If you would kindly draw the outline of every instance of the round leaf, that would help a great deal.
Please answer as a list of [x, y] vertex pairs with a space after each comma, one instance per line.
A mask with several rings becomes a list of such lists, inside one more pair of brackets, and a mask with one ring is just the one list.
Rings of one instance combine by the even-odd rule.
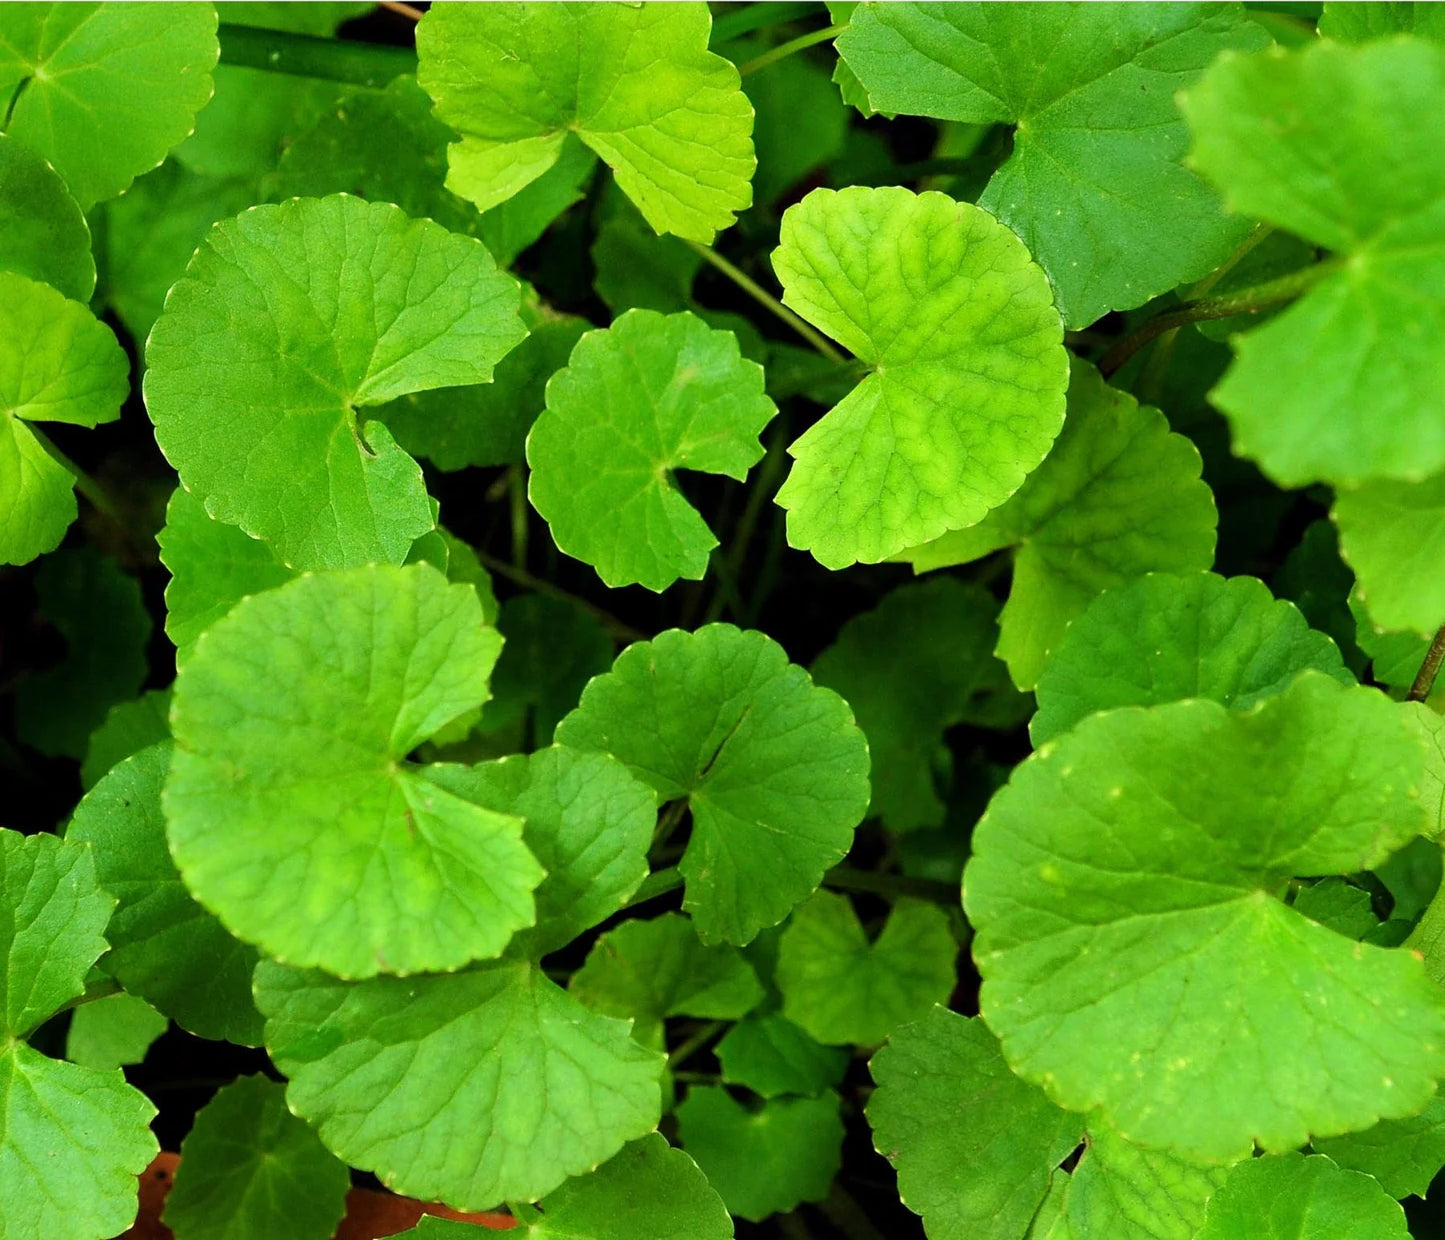
[[63, 181], [50, 164], [14, 137], [0, 133], [0, 267], [50, 285], [66, 296], [82, 303], [88, 301], [96, 286], [96, 268], [91, 252], [91, 235], [83, 213]]
[[1289, 1153], [1277, 1157], [1248, 1159], [1238, 1164], [1210, 1201], [1205, 1225], [1197, 1234], [1197, 1240], [1256, 1240], [1261, 1220], [1267, 1219], [1272, 1240], [1407, 1240], [1410, 1234], [1403, 1211], [1370, 1176], [1340, 1169], [1328, 1157]]
[[1094, 715], [1018, 767], [974, 831], [974, 854], [965, 873], [965, 905], [977, 932], [973, 953], [984, 980], [980, 1006], [1015, 1072], [1044, 1086], [1057, 1103], [1079, 1112], [1097, 1107], [1124, 1138], [1202, 1161], [1231, 1161], [1258, 1144], [1275, 1151], [1419, 1110], [1445, 1068], [1445, 997], [1426, 977], [1417, 955], [1357, 944], [1308, 920], [1276, 899], [1291, 876], [1354, 872], [1376, 866], [1422, 828], [1423, 747], [1392, 702], [1374, 690], [1344, 688], [1319, 673], [1304, 672], [1283, 692], [1242, 715], [1203, 699]]
[[242, 601], [204, 635], [176, 680], [171, 722], [177, 745], [164, 798], [171, 850], [188, 887], [232, 932], [276, 958], [353, 977], [447, 969], [500, 953], [516, 930], [534, 923], [533, 891], [544, 872], [523, 842], [520, 819], [486, 810], [439, 786], [405, 760], [410, 752], [449, 721], [483, 703], [501, 638], [483, 623], [478, 596], [469, 586], [451, 585], [428, 564], [404, 568], [372, 567], [305, 577]]
[[867, 746], [844, 701], [831, 691], [814, 686], [805, 670], [789, 663], [785, 651], [763, 634], [717, 623], [691, 634], [673, 630], [624, 650], [609, 673], [592, 680], [578, 707], [557, 726], [557, 743], [614, 754], [668, 801], [687, 796], [693, 819], [692, 835], [679, 867], [687, 881], [684, 902], [704, 942], [747, 943], [816, 889], [825, 870], [845, 856], [868, 803]]
[[788, 306], [851, 350], [870, 371], [860, 385], [788, 449], [797, 460], [776, 501], [788, 510], [788, 540], [834, 570], [858, 561], [876, 562], [954, 529], [972, 525], [1014, 493], [1047, 452], [1063, 424], [1068, 358], [1048, 281], [1017, 237], [985, 211], [939, 194], [855, 187], [841, 191], [816, 190], [786, 212], [773, 262]]
[[257, 207], [214, 227], [173, 289], [147, 343], [146, 400], [161, 448], [211, 516], [270, 541], [282, 562], [297, 568], [348, 567], [370, 561], [400, 562], [434, 522], [419, 466], [395, 444], [387, 427], [358, 413], [412, 391], [488, 381], [495, 363], [524, 337], [516, 282], [499, 272], [482, 243], [411, 218], [395, 206], [340, 196]]

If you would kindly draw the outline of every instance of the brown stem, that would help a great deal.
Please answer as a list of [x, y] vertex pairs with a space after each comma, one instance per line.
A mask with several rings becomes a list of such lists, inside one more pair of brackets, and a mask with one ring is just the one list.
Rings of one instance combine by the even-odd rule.
[[423, 11], [399, 0], [379, 0], [379, 6], [390, 11], [397, 13], [413, 21], [419, 21], [423, 15]]
[[1418, 674], [1406, 696], [1406, 700], [1423, 702], [1428, 699], [1442, 665], [1445, 661], [1445, 627], [1442, 627], [1435, 635], [1427, 651]]

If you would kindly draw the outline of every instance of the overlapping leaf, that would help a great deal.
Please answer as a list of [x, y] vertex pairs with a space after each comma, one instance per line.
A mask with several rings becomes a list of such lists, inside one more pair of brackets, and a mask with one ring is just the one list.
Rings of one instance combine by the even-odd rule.
[[169, 1028], [169, 1020], [143, 999], [123, 991], [81, 1005], [73, 1012], [66, 1036], [66, 1058], [73, 1063], [103, 1071], [143, 1062], [151, 1045]]
[[1328, 1156], [1339, 1166], [1373, 1176], [1390, 1195], [1400, 1199], [1412, 1195], [1424, 1198], [1431, 1182], [1445, 1163], [1445, 1102], [1437, 1095], [1420, 1114], [1402, 1119], [1383, 1121], [1364, 1131], [1312, 1142], [1315, 1152]]
[[1389, 0], [1379, 3], [1365, 3], [1348, 0], [1326, 0], [1318, 24], [1320, 34], [1342, 42], [1362, 42], [1408, 32], [1445, 41], [1445, 10], [1433, 4]]
[[846, 1048], [824, 1046], [777, 1012], [764, 1015], [751, 1015], [740, 1021], [719, 1040], [714, 1049], [721, 1068], [721, 1078], [724, 1083], [745, 1086], [765, 1098], [791, 1094], [815, 1097], [839, 1083], [848, 1065], [849, 1053]]
[[13, 137], [0, 133], [0, 270], [12, 271], [50, 285], [70, 299], [86, 303], [95, 287], [96, 271], [91, 251], [91, 236], [85, 217], [63, 181], [46, 160]]
[[1289, 1153], [1274, 1157], [1247, 1159], [1236, 1165], [1210, 1202], [1205, 1224], [1197, 1234], [1197, 1240], [1256, 1240], [1261, 1219], [1267, 1219], [1271, 1237], [1280, 1240], [1408, 1240], [1410, 1234], [1403, 1211], [1370, 1176], [1339, 1168], [1326, 1156]]
[[1339, 491], [1331, 516], [1339, 530], [1341, 555], [1356, 573], [1357, 595], [1374, 624], [1386, 630], [1408, 630], [1421, 636], [1432, 635], [1445, 621], [1445, 588], [1434, 568], [1445, 545], [1445, 471], [1419, 481], [1379, 480]]
[[706, 50], [711, 21], [706, 5], [553, 5], [441, 3], [434, 7], [418, 25], [419, 81], [436, 103], [437, 116], [462, 134], [449, 151], [448, 187], [485, 210], [511, 197], [555, 165], [568, 133], [575, 133], [612, 168], [618, 182], [655, 229], [707, 243], [752, 201], [749, 182], [755, 166], [751, 137], [752, 113], [733, 64]]
[[1188, 135], [1174, 98], [1225, 50], [1262, 48], [1268, 37], [1234, 4], [858, 4], [837, 42], [839, 54], [860, 80], [874, 109], [977, 123], [1015, 123], [1012, 155], [992, 178], [978, 203], [1015, 230], [1051, 277], [1067, 325], [1083, 327], [1111, 309], [1128, 309], [1213, 270], [1245, 235], [1250, 222], [1227, 218], [1210, 188], [1182, 163]]
[[796, 462], [776, 501], [788, 510], [788, 538], [830, 568], [881, 560], [953, 529], [972, 525], [1014, 493], [1047, 451], [1062, 427], [1067, 367], [1059, 320], [1046, 279], [1017, 237], [985, 211], [938, 194], [893, 188], [816, 190], [784, 214], [780, 246], [773, 259], [787, 305], [852, 351], [870, 372], [851, 393], [789, 448]]
[[868, 803], [867, 746], [846, 705], [834, 692], [814, 686], [805, 670], [790, 663], [783, 649], [762, 633], [719, 624], [689, 634], [674, 629], [624, 650], [609, 673], [590, 682], [576, 710], [558, 724], [557, 743], [614, 754], [668, 801], [687, 797], [694, 827], [679, 867], [687, 881], [684, 902], [704, 942], [747, 943], [816, 889], [825, 870], [845, 855]]

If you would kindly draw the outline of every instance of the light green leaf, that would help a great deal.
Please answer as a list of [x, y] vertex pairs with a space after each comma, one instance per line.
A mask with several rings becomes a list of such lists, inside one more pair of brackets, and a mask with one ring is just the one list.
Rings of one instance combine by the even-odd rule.
[[1407, 702], [1402, 708], [1406, 721], [1424, 743], [1426, 758], [1425, 772], [1421, 788], [1421, 801], [1426, 811], [1426, 827], [1423, 834], [1433, 839], [1440, 839], [1445, 833], [1445, 718], [1429, 705], [1421, 702]]
[[890, 830], [903, 831], [942, 825], [945, 811], [937, 786], [948, 787], [953, 761], [942, 739], [945, 730], [959, 723], [1019, 722], [1027, 710], [1026, 700], [1013, 691], [1004, 667], [992, 654], [997, 635], [998, 604], [984, 588], [942, 575], [927, 582], [906, 585], [889, 593], [877, 608], [847, 621], [835, 642], [812, 664], [814, 682], [833, 689], [846, 699], [869, 740], [873, 794], [869, 813], [881, 816]]
[[213, 916], [200, 907], [184, 886], [167, 849], [161, 794], [170, 765], [171, 745], [157, 744], [119, 763], [79, 802], [68, 828], [66, 838], [90, 844], [100, 885], [119, 902], [106, 931], [111, 948], [101, 966], [125, 987], [198, 1036], [258, 1046], [263, 1024], [251, 998], [251, 980], [259, 953], [232, 937]]
[[352, 1165], [374, 1171], [391, 1189], [428, 1200], [442, 1199], [461, 1209], [485, 1209], [502, 1200], [532, 1200], [555, 1190], [567, 1177], [591, 1170], [631, 1141], [653, 1130], [659, 1118], [661, 1057], [630, 1039], [627, 1023], [592, 1014], [527, 963], [512, 961], [446, 974], [345, 983], [318, 972], [301, 972], [265, 961], [257, 970], [256, 1000], [267, 1016], [266, 1044], [275, 1064], [289, 1079], [287, 1099], [293, 1111], [315, 1125], [327, 1146]]
[[1052, 280], [1067, 326], [1084, 327], [1111, 309], [1130, 309], [1218, 267], [1248, 231], [1250, 222], [1226, 218], [1213, 191], [1182, 163], [1188, 133], [1174, 98], [1224, 51], [1262, 48], [1269, 39], [1235, 4], [859, 4], [836, 48], [866, 89], [873, 109], [976, 123], [1015, 123], [1012, 154], [990, 181], [978, 203], [1016, 231]]
[[1057, 1103], [1082, 1112], [1096, 1107], [1125, 1138], [1201, 1161], [1225, 1161], [1248, 1154], [1254, 1142], [1271, 1151], [1416, 1112], [1445, 1070], [1445, 996], [1426, 978], [1418, 956], [1352, 942], [1306, 919], [1274, 898], [1291, 876], [1354, 872], [1376, 865], [1422, 829], [1423, 749], [1394, 704], [1375, 690], [1343, 688], [1319, 672], [1303, 672], [1282, 692], [1242, 715], [1204, 698], [1092, 716], [1018, 767], [976, 828], [963, 890], [983, 985], [980, 1006], [1015, 1072], [1044, 1084]]
[[719, 1086], [694, 1086], [676, 1112], [681, 1142], [734, 1215], [755, 1222], [774, 1214], [787, 1212], [804, 1202], [824, 1199], [840, 1166], [843, 1132], [838, 1095], [830, 1091], [819, 1098], [776, 1098], [749, 1109]]
[[85, 1067], [107, 1071], [143, 1061], [150, 1047], [168, 1028], [169, 1020], [141, 998], [122, 992], [79, 1005], [72, 1015], [66, 1038], [66, 1059]]
[[111, 769], [126, 758], [153, 744], [169, 738], [169, 713], [171, 693], [169, 687], [161, 690], [152, 690], [133, 700], [119, 703], [111, 707], [100, 727], [91, 734], [80, 771], [82, 787], [88, 791]]
[[840, 191], [816, 190], [786, 212], [773, 262], [788, 306], [853, 352], [870, 373], [847, 397], [789, 448], [796, 462], [776, 501], [788, 511], [788, 539], [830, 568], [878, 561], [955, 529], [975, 524], [1012, 494], [1045, 456], [1063, 424], [1067, 360], [1048, 282], [1017, 237], [986, 212], [940, 194], [856, 187]]
[[764, 1015], [753, 1014], [740, 1021], [716, 1043], [714, 1050], [721, 1067], [721, 1078], [724, 1083], [745, 1086], [767, 1099], [788, 1093], [816, 1097], [840, 1082], [848, 1065], [850, 1055], [844, 1047], [825, 1047], [778, 1013]]
[[1445, 40], [1445, 10], [1432, 3], [1387, 2], [1371, 3], [1343, 2], [1339, 0], [1326, 0], [1318, 24], [1319, 32], [1329, 38], [1348, 43], [1364, 42], [1403, 33], [1412, 33], [1423, 37]]
[[70, 470], [53, 458], [26, 423], [51, 421], [90, 426], [116, 419], [128, 391], [129, 364], [110, 329], [97, 320], [83, 304], [69, 300], [49, 286], [9, 272], [0, 272], [0, 563], [25, 563], [54, 548], [77, 513]]
[[783, 996], [783, 1015], [824, 1044], [879, 1045], [898, 1024], [921, 1017], [937, 1003], [946, 1002], [955, 985], [957, 948], [945, 910], [918, 900], [903, 897], [895, 902], [881, 933], [870, 943], [847, 896], [820, 890], [794, 912], [781, 938], [775, 982]]
[[164, 1207], [163, 1222], [182, 1240], [329, 1240], [345, 1212], [350, 1176], [345, 1166], [326, 1149], [311, 1128], [287, 1111], [283, 1085], [261, 1076], [244, 1076], [220, 1090], [196, 1116], [193, 1127], [181, 1145], [181, 1161]]
[[1390, 632], [1374, 622], [1363, 602], [1359, 589], [1351, 588], [1348, 598], [1348, 609], [1355, 623], [1355, 639], [1359, 648], [1370, 660], [1369, 674], [1374, 681], [1391, 689], [1408, 689], [1418, 673], [1430, 643], [1429, 637], [1409, 631]]
[[1099, 595], [1069, 627], [1037, 682], [1038, 710], [1030, 724], [1030, 735], [1036, 746], [1069, 729], [1088, 714], [1127, 705], [1153, 705], [1189, 697], [1206, 697], [1241, 711], [1280, 691], [1301, 669], [1315, 668], [1348, 685], [1354, 682], [1331, 638], [1311, 629], [1293, 603], [1274, 599], [1262, 582], [1250, 577], [1227, 578], [1205, 573], [1183, 575], [1151, 573]]
[[596, 154], [570, 133], [563, 141], [556, 161], [547, 171], [506, 200], [482, 213], [478, 234], [501, 265], [510, 265], [574, 204], [584, 198], [597, 163]]
[[577, 708], [557, 726], [557, 743], [614, 754], [668, 801], [687, 797], [693, 820], [692, 835], [678, 868], [687, 880], [683, 903], [704, 942], [748, 943], [816, 889], [825, 870], [845, 856], [868, 803], [867, 744], [841, 697], [817, 686], [767, 635], [717, 623], [690, 634], [675, 629], [625, 649], [609, 674], [593, 679]]
[[671, 232], [706, 244], [752, 202], [749, 181], [756, 166], [751, 139], [752, 112], [733, 64], [706, 50], [712, 20], [705, 5], [551, 5], [539, 9], [511, 3], [477, 5], [441, 2], [418, 24], [419, 81], [436, 103], [436, 115], [463, 135], [450, 149], [448, 187], [485, 210], [511, 197], [554, 165], [568, 133], [575, 133], [613, 169], [619, 184], [658, 232]]
[[1373, 1176], [1390, 1196], [1400, 1199], [1411, 1195], [1424, 1198], [1432, 1180], [1445, 1163], [1445, 1101], [1437, 1095], [1420, 1114], [1402, 1119], [1385, 1120], [1363, 1131], [1311, 1142], [1315, 1152], [1326, 1155], [1341, 1167]]
[[4, 129], [52, 163], [84, 209], [124, 191], [138, 174], [149, 171], [192, 130], [194, 117], [212, 95], [211, 73], [219, 56], [214, 5], [207, 3], [39, 3], [7, 6], [0, 14], [0, 96], [10, 101]]
[[84, 216], [62, 179], [46, 160], [15, 138], [0, 133], [0, 268], [49, 284], [65, 296], [81, 303], [87, 302], [95, 288], [96, 268], [91, 253], [91, 235]]
[[1404, 1212], [1370, 1176], [1338, 1168], [1328, 1157], [1287, 1153], [1276, 1157], [1247, 1159], [1236, 1165], [1210, 1202], [1206, 1221], [1196, 1240], [1258, 1240], [1260, 1220], [1268, 1219], [1271, 1240], [1410, 1240]]
[[1356, 575], [1356, 597], [1375, 625], [1385, 630], [1409, 630], [1422, 636], [1431, 635], [1445, 622], [1445, 586], [1435, 569], [1445, 544], [1445, 471], [1419, 481], [1378, 480], [1338, 491], [1331, 516], [1339, 531], [1341, 555]]
[[526, 820], [522, 839], [547, 873], [535, 891], [536, 928], [519, 932], [508, 949], [514, 957], [527, 952], [538, 958], [561, 947], [623, 907], [648, 873], [647, 853], [656, 823], [656, 803], [653, 791], [608, 755], [553, 747], [471, 767], [436, 766], [426, 769], [426, 778], [482, 808]]
[[103, 1071], [48, 1059], [21, 1040], [70, 1000], [82, 994], [86, 972], [107, 946], [101, 936], [115, 901], [97, 885], [90, 850], [45, 834], [26, 836], [0, 829], [0, 1182], [5, 1188], [0, 1240], [37, 1240], [66, 1237], [100, 1240], [127, 1228], [135, 1216], [136, 1178], [159, 1148], [147, 1125], [157, 1112], [147, 1099], [125, 1082], [119, 1070]]
[[689, 312], [665, 317], [649, 310], [631, 310], [605, 330], [589, 332], [579, 340], [567, 365], [546, 384], [546, 408], [528, 433], [529, 496], [562, 551], [594, 566], [608, 587], [639, 583], [659, 593], [679, 577], [701, 581], [717, 539], [681, 493], [672, 472], [684, 468], [725, 475], [742, 482], [764, 451], [757, 437], [778, 410], [764, 392], [763, 368], [742, 358], [733, 333], [713, 330]]
[[919, 572], [975, 559], [1004, 547], [1017, 546], [1011, 592], [1001, 614], [998, 651], [1020, 689], [1034, 688], [1069, 625], [1098, 593], [1154, 570], [1184, 572], [1209, 568], [1213, 560], [1217, 515], [1212, 493], [1200, 477], [1202, 462], [1191, 441], [1171, 431], [1162, 413], [1105, 384], [1091, 365], [1075, 358], [1069, 392], [1069, 417], [1054, 449], [1013, 498], [971, 529], [959, 530], [905, 554]]
[[877, 1088], [866, 1107], [876, 1147], [897, 1167], [902, 1201], [923, 1217], [931, 1240], [1020, 1240], [1048, 1191], [1050, 1173], [1080, 1142], [1085, 1119], [1058, 1109], [1039, 1088], [1016, 1077], [1004, 1062], [996, 1040], [979, 1019], [967, 1019], [938, 1006], [919, 1021], [901, 1027], [870, 1062]]
[[751, 966], [738, 949], [727, 945], [703, 946], [688, 919], [674, 912], [652, 919], [628, 921], [600, 937], [568, 985], [571, 993], [592, 1010], [611, 1016], [635, 1018], [635, 1030], [652, 1031], [667, 1017], [689, 1016], [714, 1020], [736, 1020], [760, 1003], [764, 993]]
[[1445, 108], [1445, 50], [1421, 40], [1400, 39], [1356, 48], [1326, 41], [1292, 52], [1220, 60], [1182, 102], [1195, 134], [1194, 163], [1225, 191], [1230, 208], [1265, 219], [1341, 256], [1297, 303], [1259, 328], [1234, 338], [1235, 361], [1210, 398], [1230, 419], [1235, 447], [1283, 486], [1312, 482], [1355, 483], [1382, 476], [1416, 481], [1445, 465], [1445, 170], [1430, 126], [1418, 121]]
[[44, 754], [81, 758], [85, 753], [91, 736], [114, 704], [136, 696], [147, 673], [146, 649], [152, 626], [138, 581], [120, 569], [116, 562], [89, 547], [54, 552], [41, 565], [37, 574], [38, 609], [67, 640], [67, 656], [60, 664], [29, 676], [17, 687], [15, 700], [16, 730], [21, 739]]
[[384, 203], [371, 204], [344, 195], [258, 207], [213, 228], [172, 291], [148, 341], [145, 395], [160, 446], [210, 515], [270, 541], [282, 562], [298, 568], [347, 567], [372, 560], [398, 562], [434, 523], [420, 469], [394, 442], [384, 423], [364, 420], [360, 411], [416, 390], [488, 381], [495, 363], [523, 337], [515, 282], [498, 271], [484, 246]]
[[544, 873], [522, 840], [521, 820], [482, 808], [439, 786], [405, 761], [411, 751], [449, 721], [483, 703], [501, 637], [483, 624], [476, 592], [468, 586], [451, 585], [429, 564], [404, 568], [380, 566], [303, 577], [242, 601], [207, 632], [177, 678], [171, 721], [177, 745], [164, 797], [171, 851], [190, 891], [237, 936], [286, 961], [353, 977], [447, 969], [500, 953], [516, 930], [534, 924], [533, 891]]

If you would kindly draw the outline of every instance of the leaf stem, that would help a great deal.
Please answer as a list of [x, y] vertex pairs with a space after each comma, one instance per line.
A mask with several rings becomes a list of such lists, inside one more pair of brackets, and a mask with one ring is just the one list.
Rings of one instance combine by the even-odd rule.
[[336, 81], [369, 88], [383, 88], [396, 77], [416, 73], [416, 56], [410, 49], [344, 40], [318, 38], [301, 34], [240, 26], [222, 22], [218, 30], [221, 63], [292, 75]]
[[52, 1016], [122, 992], [122, 987], [118, 981], [109, 977], [102, 977], [88, 984], [82, 994], [74, 997], [62, 1005]]
[[668, 804], [660, 816], [649, 847], [649, 851], [660, 848], [665, 845], [681, 821], [683, 814], [687, 811], [689, 804], [686, 798], [680, 798]]
[[764, 506], [771, 500], [779, 485], [787, 460], [785, 449], [786, 430], [779, 425], [771, 436], [762, 465], [750, 490], [747, 502], [735, 528], [725, 555], [719, 558], [717, 579], [720, 585], [706, 614], [705, 624], [719, 619], [725, 606], [732, 605], [736, 618], [743, 608], [737, 587], [748, 548]]
[[724, 1029], [726, 1022], [720, 1021], [712, 1021], [704, 1025], [668, 1055], [668, 1069], [674, 1070], [714, 1038]]
[[650, 874], [640, 885], [625, 907], [629, 909], [647, 901], [675, 890], [683, 886], [684, 879], [679, 869], [674, 866]]
[[1435, 635], [1427, 651], [1418, 674], [1406, 696], [1406, 700], [1422, 702], [1428, 699], [1445, 658], [1445, 627], [1442, 627]]
[[885, 896], [911, 896], [942, 904], [950, 907], [959, 903], [961, 898], [959, 885], [936, 880], [858, 870], [845, 865], [834, 866], [824, 876], [822, 885], [840, 890], [877, 894]]
[[379, 7], [399, 14], [415, 22], [420, 20], [423, 15], [423, 11], [400, 0], [379, 0]]
[[1216, 298], [1207, 298], [1186, 302], [1145, 322], [1111, 348], [1100, 360], [1099, 369], [1107, 379], [1148, 342], [1168, 331], [1195, 322], [1254, 313], [1295, 299], [1324, 277], [1338, 269], [1338, 262], [1330, 259], [1269, 281]]
[[128, 545], [141, 553], [143, 560], [152, 548], [146, 548], [134, 533], [124, 515], [99, 482], [74, 462], [36, 425], [27, 422], [27, 428], [47, 453], [73, 476], [75, 490], [85, 497], [92, 507], [112, 523], [119, 531]]
[[490, 571], [527, 588], [573, 603], [592, 613], [615, 638], [628, 642], [648, 640], [648, 635], [624, 622], [595, 604], [490, 554], [474, 547], [479, 562]]
[[848, 28], [846, 23], [831, 26], [798, 37], [775, 47], [769, 51], [739, 66], [739, 75], [745, 77], [762, 69], [797, 52], [836, 37]]
[[775, 2], [769, 1], [756, 3], [720, 16], [714, 21], [710, 41], [714, 47], [760, 29], [815, 15], [822, 11], [822, 5], [815, 2]]
[[515, 567], [525, 571], [527, 561], [528, 537], [527, 482], [522, 465], [514, 464], [507, 469], [511, 532], [512, 560]]
[[741, 289], [795, 331], [825, 357], [836, 363], [842, 364], [850, 360], [824, 337], [729, 261], [712, 249], [684, 237], [684, 242], [710, 264], [734, 282]]

